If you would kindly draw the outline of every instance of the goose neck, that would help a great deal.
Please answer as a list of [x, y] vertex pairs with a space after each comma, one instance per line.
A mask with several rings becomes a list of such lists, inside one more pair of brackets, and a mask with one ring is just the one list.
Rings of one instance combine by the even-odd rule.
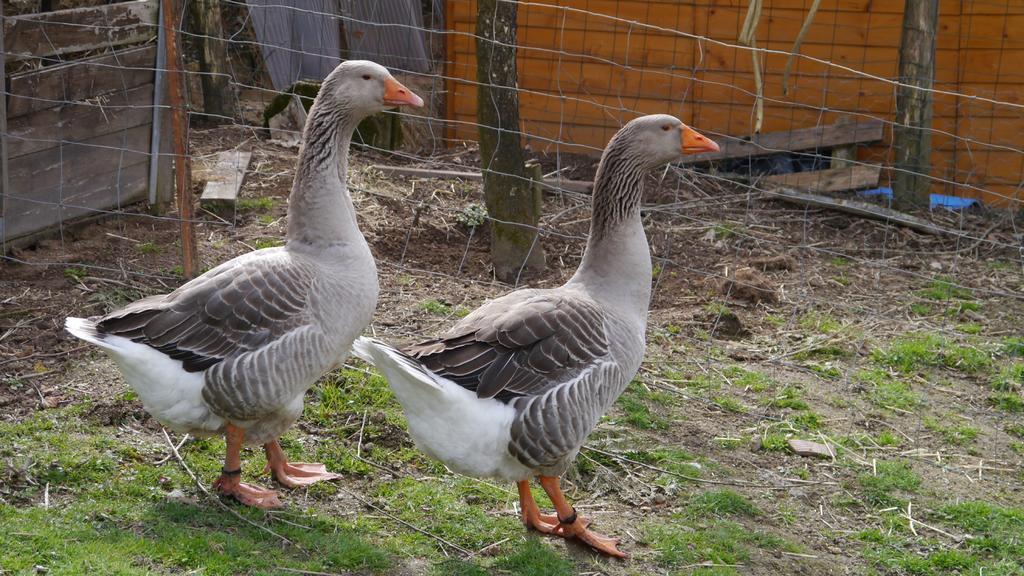
[[358, 119], [344, 106], [337, 103], [322, 103], [318, 100], [310, 111], [304, 131], [303, 144], [289, 201], [287, 238], [289, 244], [298, 243], [322, 247], [350, 242], [362, 238], [356, 223], [354, 207], [346, 186], [348, 151]]
[[591, 231], [581, 264], [571, 282], [584, 285], [590, 293], [627, 313], [643, 315], [646, 311], [650, 295], [651, 263], [649, 248], [639, 211], [646, 168], [641, 159], [622, 154], [610, 146], [599, 166], [595, 181]]

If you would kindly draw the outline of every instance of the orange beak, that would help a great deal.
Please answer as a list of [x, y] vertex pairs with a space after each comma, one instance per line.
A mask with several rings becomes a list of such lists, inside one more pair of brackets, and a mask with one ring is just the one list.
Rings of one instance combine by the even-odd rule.
[[393, 106], [406, 105], [417, 107], [423, 107], [423, 100], [392, 77], [385, 80], [385, 91], [383, 99], [385, 104]]
[[681, 134], [681, 149], [683, 154], [692, 154], [712, 152], [718, 152], [720, 149], [717, 143], [685, 125], [680, 126]]

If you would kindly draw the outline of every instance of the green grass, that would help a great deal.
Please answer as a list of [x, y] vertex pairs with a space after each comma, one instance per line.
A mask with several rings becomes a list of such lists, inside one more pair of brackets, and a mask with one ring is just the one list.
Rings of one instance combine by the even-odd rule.
[[[336, 572], [362, 569], [381, 574], [393, 564], [391, 551], [367, 539], [373, 528], [357, 517], [346, 518], [303, 512], [300, 523], [307, 528], [277, 522], [266, 512], [238, 507], [234, 509], [253, 522], [267, 525], [303, 548], [282, 547], [278, 539], [240, 520], [198, 494], [191, 481], [173, 459], [153, 464], [166, 449], [142, 446], [134, 439], [112, 439], [109, 430], [82, 421], [83, 407], [48, 410], [17, 424], [0, 423], [0, 434], [5, 440], [0, 456], [26, 472], [0, 481], [0, 495], [7, 504], [0, 503], [0, 566], [15, 573], [31, 573], [39, 565], [52, 574], [132, 574], [201, 572], [216, 575], [267, 573], [275, 567]], [[190, 467], [209, 481], [220, 465], [222, 442], [189, 444], [181, 450]], [[196, 503], [167, 498], [172, 488], [194, 496]], [[41, 505], [43, 489], [49, 489], [50, 509]], [[245, 475], [255, 474], [258, 467], [247, 461]]]
[[856, 538], [865, 544], [860, 552], [877, 568], [888, 574], [905, 574], [915, 576], [979, 575], [994, 576], [1008, 576], [1024, 574], [1024, 509], [997, 506], [986, 502], [971, 501], [943, 506], [927, 517], [926, 521], [954, 534], [967, 534], [971, 537], [955, 548], [951, 548], [948, 542], [927, 538], [909, 537], [909, 531], [894, 532], [875, 528], [862, 530]]
[[253, 245], [256, 250], [275, 247], [283, 246], [284, 242], [281, 238], [260, 238], [255, 241]]
[[724, 410], [734, 413], [744, 413], [748, 411], [745, 406], [735, 398], [727, 396], [716, 396], [712, 398], [712, 402]]
[[905, 462], [899, 461], [878, 461], [875, 466], [875, 470], [861, 473], [857, 478], [857, 482], [861, 490], [865, 502], [873, 506], [880, 507], [900, 506], [905, 503], [901, 496], [905, 494], [913, 494], [920, 486], [921, 480]]
[[769, 452], [788, 452], [788, 439], [786, 435], [778, 432], [772, 432], [762, 436], [760, 444], [762, 449]]
[[745, 497], [734, 491], [726, 489], [710, 490], [692, 495], [684, 508], [686, 516], [695, 519], [710, 517], [747, 516], [752, 517], [761, 514], [760, 510], [746, 499]]
[[950, 418], [941, 420], [931, 417], [927, 417], [922, 420], [925, 428], [941, 436], [943, 440], [947, 443], [955, 445], [965, 445], [971, 443], [976, 439], [980, 432], [979, 428], [964, 424], [944, 424], [943, 422], [951, 422], [956, 421]]
[[256, 211], [265, 212], [273, 209], [275, 202], [273, 198], [268, 197], [261, 197], [257, 198], [246, 198], [238, 199], [236, 203], [237, 209], [243, 211]]
[[732, 223], [720, 223], [713, 226], [713, 233], [716, 240], [723, 240], [731, 238], [736, 235], [741, 228], [739, 225]]
[[1013, 362], [1002, 367], [997, 375], [992, 382], [993, 389], [1000, 391], [1010, 391], [1024, 388], [1024, 362]]
[[625, 424], [641, 430], [663, 430], [668, 428], [669, 422], [663, 417], [652, 411], [651, 405], [657, 402], [668, 402], [672, 400], [664, 394], [650, 391], [640, 381], [633, 381], [621, 395], [615, 405], [624, 415], [614, 419], [617, 423]]
[[758, 371], [748, 370], [738, 366], [729, 366], [722, 370], [723, 375], [735, 386], [747, 390], [754, 392], [761, 392], [775, 388], [778, 384], [768, 376]]
[[969, 289], [955, 284], [951, 279], [945, 278], [937, 278], [931, 282], [928, 286], [917, 293], [925, 299], [941, 301], [954, 299], [967, 300], [973, 299], [973, 292]]
[[72, 266], [64, 269], [63, 273], [65, 277], [75, 283], [79, 283], [82, 279], [88, 275], [88, 270], [85, 268]]
[[[703, 465], [697, 462], [698, 458], [694, 455], [684, 450], [668, 447], [661, 447], [653, 449], [634, 450], [627, 453], [627, 457], [633, 460], [658, 467], [670, 473], [667, 475], [663, 474], [655, 480], [655, 484], [661, 485], [678, 484], [678, 475], [690, 477], [701, 476]], [[582, 462], [578, 461], [577, 466]]]
[[[799, 552], [800, 547], [777, 536], [740, 523], [736, 521], [717, 518], [704, 518], [694, 519], [686, 512], [674, 516], [670, 522], [649, 522], [642, 534], [650, 547], [656, 551], [658, 563], [670, 567], [706, 563], [730, 565], [741, 565], [749, 562], [753, 554], [760, 551], [766, 551], [773, 554], [779, 551]], [[728, 566], [691, 569], [683, 574], [730, 576], [744, 573]], [[745, 515], [744, 511], [723, 511], [723, 514], [711, 513], [715, 516]]]
[[780, 392], [763, 402], [768, 406], [781, 409], [804, 410], [808, 409], [808, 404], [801, 398], [802, 392], [798, 387], [787, 386]]
[[1016, 336], [1012, 337], [1004, 337], [1001, 344], [1001, 353], [1007, 356], [1016, 357], [1024, 357], [1024, 337]]
[[1018, 438], [1024, 439], [1024, 424], [1009, 424], [1004, 427], [1004, 429], [1007, 433]]
[[162, 252], [162, 247], [154, 242], [143, 242], [135, 245], [135, 249], [139, 252], [143, 254], [157, 254]]
[[452, 314], [454, 310], [453, 306], [440, 300], [434, 299], [428, 299], [419, 303], [418, 306], [421, 310], [440, 316], [448, 316]]
[[963, 323], [958, 326], [958, 330], [966, 334], [977, 335], [981, 334], [982, 330], [982, 326], [976, 323]]
[[855, 374], [854, 379], [865, 387], [869, 401], [878, 407], [905, 411], [912, 411], [922, 404], [921, 396], [912, 390], [909, 384], [892, 378], [886, 371], [878, 369], [860, 370]]
[[800, 317], [798, 324], [802, 329], [825, 334], [830, 334], [839, 331], [842, 327], [841, 322], [828, 313], [813, 311], [807, 313]]
[[1016, 393], [1008, 392], [999, 392], [989, 396], [988, 400], [991, 405], [1000, 410], [1008, 412], [1019, 412], [1024, 411], [1024, 397]]
[[929, 367], [943, 366], [963, 372], [974, 373], [985, 371], [991, 367], [992, 359], [988, 352], [973, 347], [951, 344], [936, 334], [926, 333], [924, 334], [910, 334], [896, 339], [887, 347], [874, 350], [871, 358], [880, 365], [892, 368], [904, 373], [915, 373]]

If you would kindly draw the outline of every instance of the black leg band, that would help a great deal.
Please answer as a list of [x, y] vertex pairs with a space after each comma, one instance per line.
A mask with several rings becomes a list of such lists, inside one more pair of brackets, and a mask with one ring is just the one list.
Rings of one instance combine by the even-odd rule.
[[570, 525], [576, 522], [578, 516], [574, 507], [573, 512], [569, 517], [564, 519], [558, 516], [559, 523], [563, 525]]
[[239, 468], [235, 470], [229, 470], [225, 468], [222, 468], [222, 475], [227, 476], [240, 476], [242, 472], [242, 468]]

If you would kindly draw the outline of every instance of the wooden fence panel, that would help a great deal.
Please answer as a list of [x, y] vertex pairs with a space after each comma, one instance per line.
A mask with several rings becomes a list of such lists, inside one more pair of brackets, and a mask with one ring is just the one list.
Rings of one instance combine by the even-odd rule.
[[133, 1], [96, 7], [86, 7], [4, 18], [4, 45], [7, 61], [31, 58], [41, 58], [102, 48], [109, 48], [148, 40], [156, 36], [157, 0], [133, 0]]
[[36, 111], [99, 95], [104, 88], [109, 91], [129, 89], [154, 81], [155, 46], [151, 45], [123, 50], [104, 55], [75, 61], [11, 75], [8, 79], [8, 117], [13, 118]]
[[111, 209], [144, 199], [147, 193], [147, 182], [151, 125], [147, 124], [125, 130], [36, 152], [10, 162], [9, 192], [5, 205], [6, 237], [10, 239], [42, 231], [72, 218]]

